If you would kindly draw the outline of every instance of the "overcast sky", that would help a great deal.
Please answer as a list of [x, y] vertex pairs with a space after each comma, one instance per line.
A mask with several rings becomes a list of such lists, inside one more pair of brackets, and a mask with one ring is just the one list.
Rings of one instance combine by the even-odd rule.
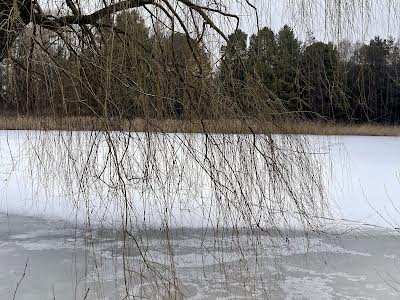
[[[385, 37], [390, 35], [396, 38], [400, 37], [400, 0], [253, 0], [258, 9], [260, 26], [268, 26], [276, 31], [284, 25], [287, 24], [293, 28], [299, 37], [303, 40], [307, 37], [307, 32], [312, 32], [318, 40], [328, 40], [337, 41], [343, 39], [348, 39], [354, 41], [367, 41], [377, 35]], [[241, 9], [240, 12], [243, 16], [242, 28], [249, 33], [254, 32], [256, 27], [256, 20], [250, 10]]]
[[[195, 0], [191, 1], [206, 6], [210, 4], [221, 3], [227, 6], [227, 10], [240, 15], [241, 29], [250, 35], [257, 31], [257, 20], [255, 11], [245, 4], [248, 1], [252, 3], [257, 7], [259, 24], [260, 28], [264, 26], [270, 27], [276, 32], [286, 24], [293, 28], [299, 39], [305, 41], [311, 33], [315, 36], [317, 40], [337, 42], [346, 39], [354, 42], [358, 41], [366, 42], [377, 35], [384, 37], [392, 36], [398, 40], [400, 36], [400, 0]], [[64, 0], [40, 0], [44, 8], [53, 11], [57, 8], [63, 7], [61, 14], [69, 13]], [[102, 7], [103, 0], [90, 0], [86, 1], [80, 0], [86, 13]], [[229, 24], [224, 16], [215, 20], [227, 33], [231, 32], [235, 26], [233, 20]], [[219, 49], [222, 40], [216, 36], [214, 49]], [[111, 3], [113, 0], [105, 0]], [[176, 0], [170, 0], [172, 4]], [[214, 13], [213, 18], [217, 17]]]

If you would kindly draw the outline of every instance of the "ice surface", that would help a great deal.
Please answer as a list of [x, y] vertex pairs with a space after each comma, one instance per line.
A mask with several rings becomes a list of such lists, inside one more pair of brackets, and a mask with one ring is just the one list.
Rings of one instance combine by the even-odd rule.
[[[337, 239], [316, 235], [304, 236], [293, 231], [287, 240], [279, 236], [249, 235], [243, 234], [238, 238], [232, 233], [216, 236], [205, 228], [215, 228], [215, 207], [210, 201], [211, 189], [204, 172], [193, 159], [197, 155], [184, 155], [189, 146], [201, 153], [206, 150], [198, 144], [200, 136], [175, 135], [157, 145], [154, 141], [157, 161], [154, 165], [160, 164], [159, 177], [150, 179], [161, 187], [166, 178], [176, 176], [168, 164], [179, 163], [181, 175], [195, 175], [180, 182], [179, 176], [172, 184], [175, 188], [166, 187], [147, 192], [140, 180], [131, 180], [127, 186], [130, 200], [137, 213], [137, 224], [159, 226], [160, 220], [171, 220], [168, 226], [187, 229], [179, 231], [171, 231], [172, 256], [164, 238], [152, 231], [140, 243], [146, 250], [143, 254], [133, 249], [127, 256], [131, 272], [143, 272], [142, 255], [146, 256], [149, 263], [163, 271], [170, 267], [172, 259], [185, 298], [194, 299], [282, 299], [396, 299], [399, 279], [398, 272], [399, 243], [396, 229], [384, 232], [380, 227], [397, 228], [400, 221], [400, 183], [398, 179], [400, 167], [400, 137], [333, 137], [311, 136], [303, 137], [310, 145], [309, 149], [324, 167], [325, 180], [328, 185], [328, 204], [334, 220], [326, 219], [327, 224], [344, 228], [344, 224], [361, 228]], [[63, 299], [83, 299], [88, 287], [91, 291], [87, 299], [117, 299], [127, 291], [123, 288], [122, 257], [123, 242], [112, 229], [118, 230], [123, 206], [118, 197], [95, 185], [96, 177], [84, 185], [90, 189], [85, 198], [79, 195], [79, 183], [67, 181], [80, 176], [85, 164], [85, 153], [94, 139], [92, 133], [78, 133], [2, 131], [0, 137], [0, 270], [8, 270], [0, 274], [0, 299], [10, 298], [21, 275], [26, 259], [30, 258], [28, 272], [17, 299]], [[130, 149], [129, 171], [139, 178], [143, 173], [147, 141], [144, 134], [137, 134]], [[156, 298], [155, 286], [150, 280], [129, 287], [129, 293]], [[106, 139], [101, 137], [97, 163], [90, 166], [100, 171], [105, 162]], [[68, 162], [71, 153], [78, 163], [72, 169]], [[93, 232], [86, 232], [89, 213]], [[45, 173], [38, 172], [37, 165], [41, 161]], [[240, 163], [235, 153], [229, 153], [231, 159]], [[169, 217], [165, 219], [165, 207], [169, 208]], [[266, 280], [262, 285], [255, 278]], [[244, 167], [240, 166], [237, 171], [244, 172]]]
[[[112, 222], [119, 217], [118, 210], [123, 209], [122, 205], [115, 200], [107, 202], [108, 197], [100, 201], [101, 192], [97, 196], [93, 190], [93, 195], [85, 205], [75, 203], [70, 191], [66, 189], [68, 178], [63, 176], [63, 160], [68, 153], [62, 149], [56, 150], [60, 145], [60, 136], [65, 135], [62, 139], [77, 153], [90, 146], [91, 137], [90, 133], [83, 133], [70, 136], [66, 133], [48, 132], [2, 131], [0, 135], [0, 211], [35, 216], [45, 216], [71, 220], [75, 218], [85, 220], [87, 211], [91, 212], [93, 221], [108, 219]], [[400, 137], [365, 137], [359, 136], [331, 137], [309, 136], [305, 138], [310, 144], [315, 155], [325, 168], [329, 193], [329, 204], [335, 218], [355, 221], [354, 226], [365, 223], [393, 228], [400, 227], [400, 184], [399, 180], [400, 160], [398, 153], [400, 146]], [[164, 213], [166, 207], [170, 207], [171, 220], [176, 226], [203, 227], [209, 223], [210, 195], [210, 187], [207, 177], [191, 156], [183, 154], [182, 137], [176, 136], [165, 142], [173, 145], [169, 148], [182, 159], [177, 162], [185, 165], [182, 176], [190, 177], [179, 186], [180, 190], [173, 191], [167, 190], [168, 195], [175, 195], [175, 199], [163, 199], [162, 190], [142, 193], [143, 186], [139, 184], [127, 186], [131, 189], [131, 198], [139, 220], [147, 215], [147, 223], [156, 224]], [[137, 162], [136, 169], [142, 168], [146, 150], [142, 148], [147, 140], [142, 136], [138, 136], [132, 152]], [[34, 164], [46, 159], [57, 163], [56, 167], [49, 162], [47, 178], [35, 171]], [[204, 151], [196, 139], [188, 139], [186, 146], [193, 145], [196, 151]], [[161, 173], [169, 168], [160, 168], [160, 182], [170, 175]], [[76, 146], [71, 146], [71, 140], [79, 140]], [[158, 198], [155, 203], [151, 198], [152, 194]], [[129, 172], [141, 173], [130, 167]], [[166, 163], [167, 159], [163, 158], [159, 163]], [[161, 155], [167, 155], [159, 149]], [[70, 174], [71, 178], [78, 175]]]

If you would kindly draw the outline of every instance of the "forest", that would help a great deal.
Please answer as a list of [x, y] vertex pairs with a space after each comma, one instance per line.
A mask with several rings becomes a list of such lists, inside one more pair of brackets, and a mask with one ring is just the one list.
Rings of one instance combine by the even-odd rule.
[[399, 79], [400, 65], [400, 44], [393, 38], [375, 37], [367, 43], [355, 43], [345, 40], [337, 44], [318, 41], [310, 34], [305, 42], [297, 38], [292, 28], [285, 26], [275, 33], [267, 26], [250, 36], [239, 28], [234, 31], [220, 49], [213, 49], [205, 39], [196, 39], [185, 33], [165, 33], [156, 25], [148, 26], [144, 18], [134, 10], [118, 14], [115, 18], [105, 18], [101, 26], [79, 39], [75, 37], [73, 31], [67, 32], [61, 39], [57, 34], [42, 27], [28, 26], [16, 39], [7, 57], [0, 63], [0, 107], [2, 115], [57, 116], [104, 116], [130, 119], [139, 118], [166, 119], [206, 119], [233, 118], [253, 119], [266, 118], [259, 113], [271, 112], [268, 117], [273, 119], [275, 114], [310, 120], [326, 120], [345, 123], [371, 123], [397, 124], [399, 119], [400, 91]]

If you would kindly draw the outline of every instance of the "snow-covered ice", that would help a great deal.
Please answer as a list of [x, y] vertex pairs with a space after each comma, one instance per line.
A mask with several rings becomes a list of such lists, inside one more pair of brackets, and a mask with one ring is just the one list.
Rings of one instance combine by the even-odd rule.
[[[160, 266], [170, 267], [172, 257], [184, 297], [192, 299], [223, 299], [235, 298], [264, 299], [268, 296], [272, 299], [396, 299], [400, 278], [397, 266], [400, 248], [396, 229], [400, 221], [400, 155], [400, 137], [363, 137], [357, 136], [335, 137], [311, 136], [303, 137], [310, 145], [310, 150], [323, 166], [327, 186], [330, 214], [326, 217], [327, 229], [352, 230], [336, 238], [317, 234], [305, 235], [296, 231], [289, 232], [287, 239], [277, 236], [254, 236], [243, 234], [239, 237], [230, 232], [216, 236], [205, 228], [215, 228], [216, 213], [210, 201], [212, 197], [205, 172], [193, 158], [196, 154], [185, 155], [183, 148], [192, 145], [200, 153], [206, 149], [196, 146], [200, 137], [187, 138], [183, 135], [176, 135], [157, 144], [153, 141], [154, 157], [160, 157], [157, 163], [148, 165], [162, 164], [158, 178], [152, 178], [160, 189], [145, 191], [140, 179], [143, 174], [147, 140], [144, 134], [137, 134], [130, 149], [129, 172], [138, 179], [132, 179], [127, 186], [130, 199], [136, 210], [138, 223], [159, 226], [166, 206], [169, 210], [172, 232], [170, 245], [156, 232], [149, 230], [147, 237], [140, 241], [146, 250], [144, 254], [134, 250], [127, 256], [133, 272], [143, 272], [142, 254], [159, 270]], [[90, 178], [86, 183], [88, 197], [81, 197], [78, 181], [68, 182], [71, 178], [75, 180], [84, 174], [85, 154], [93, 140], [107, 145], [107, 137], [94, 137], [95, 133], [77, 133], [2, 131], [0, 137], [0, 270], [9, 270], [0, 275], [0, 299], [11, 298], [26, 261], [29, 256], [28, 271], [16, 299], [51, 299], [55, 294], [57, 299], [83, 299], [89, 288], [88, 299], [115, 299], [124, 294], [121, 253], [123, 241], [118, 237], [122, 206], [116, 196], [96, 186], [96, 178]], [[128, 287], [131, 294], [153, 297], [156, 291], [151, 281]], [[98, 173], [106, 162], [102, 152], [107, 146], [98, 146], [96, 163], [89, 166]], [[182, 182], [171, 170], [169, 163], [179, 165], [180, 176], [186, 177]], [[94, 232], [86, 232], [87, 213], [91, 218]], [[244, 167], [240, 166], [235, 172], [248, 176]], [[170, 177], [174, 177], [172, 186], [164, 185]], [[160, 198], [163, 202], [151, 201], [152, 194]], [[239, 161], [234, 152], [227, 154], [235, 161]], [[35, 167], [42, 162], [43, 174]], [[248, 194], [260, 196], [255, 188]], [[75, 165], [71, 166], [69, 159], [76, 159]], [[253, 278], [264, 278], [264, 284]], [[174, 249], [173, 255], [167, 250]]]

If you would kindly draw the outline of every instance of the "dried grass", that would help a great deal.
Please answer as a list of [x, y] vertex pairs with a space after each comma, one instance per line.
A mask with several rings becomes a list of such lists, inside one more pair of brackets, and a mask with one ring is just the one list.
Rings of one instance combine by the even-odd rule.
[[268, 122], [232, 120], [171, 120], [137, 119], [131, 120], [106, 120], [89, 117], [76, 117], [58, 118], [50, 117], [0, 116], [0, 130], [40, 130], [47, 131], [51, 130], [64, 131], [100, 131], [109, 130], [135, 132], [201, 133], [205, 132], [210, 133], [233, 134], [296, 134], [319, 135], [344, 135], [367, 136], [400, 136], [400, 126], [375, 124], [371, 123], [365, 124], [344, 124], [329, 122], [293, 121], [282, 122], [276, 123]]

